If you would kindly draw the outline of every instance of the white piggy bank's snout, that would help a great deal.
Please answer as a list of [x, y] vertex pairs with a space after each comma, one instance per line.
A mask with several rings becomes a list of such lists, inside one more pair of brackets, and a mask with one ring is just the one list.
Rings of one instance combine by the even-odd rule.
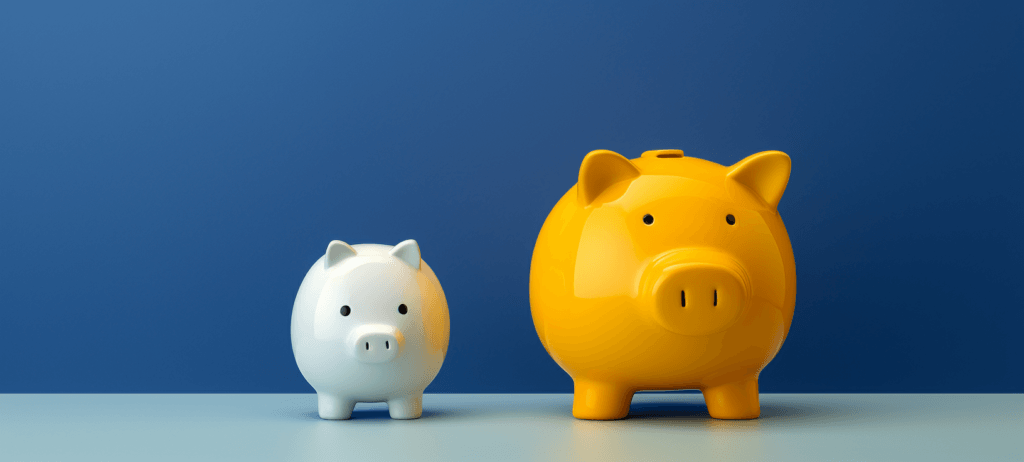
[[367, 324], [355, 328], [349, 336], [348, 347], [355, 357], [360, 361], [366, 363], [381, 363], [390, 361], [399, 356], [405, 343], [402, 333], [394, 326], [382, 324]]

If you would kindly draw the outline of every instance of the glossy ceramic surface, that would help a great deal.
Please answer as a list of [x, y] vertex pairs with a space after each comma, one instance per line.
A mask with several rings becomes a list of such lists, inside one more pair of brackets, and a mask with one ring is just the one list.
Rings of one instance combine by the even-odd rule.
[[391, 418], [408, 419], [421, 417], [423, 391], [439, 372], [447, 350], [450, 326], [447, 304], [440, 283], [428, 265], [421, 258], [418, 244], [411, 239], [394, 246], [367, 244], [350, 246], [342, 241], [331, 241], [325, 254], [311, 267], [300, 286], [293, 308], [291, 330], [293, 351], [301, 373], [317, 392], [319, 415], [325, 419], [349, 419], [356, 402], [387, 402]]
[[579, 182], [558, 201], [542, 227], [533, 254], [530, 278], [530, 299], [535, 328], [548, 353], [575, 381], [573, 415], [582, 419], [617, 419], [627, 416], [632, 395], [639, 390], [701, 389], [712, 417], [727, 419], [756, 418], [759, 414], [757, 376], [779, 350], [789, 330], [794, 310], [796, 286], [793, 252], [777, 206], [790, 176], [790, 157], [779, 151], [756, 153], [729, 167], [684, 155], [678, 150], [649, 151], [633, 161], [611, 151], [589, 152], [580, 167]]

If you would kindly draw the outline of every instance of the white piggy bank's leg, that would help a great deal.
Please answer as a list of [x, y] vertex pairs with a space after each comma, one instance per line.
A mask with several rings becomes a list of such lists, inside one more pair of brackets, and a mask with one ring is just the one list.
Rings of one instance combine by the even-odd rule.
[[413, 394], [395, 398], [388, 400], [389, 413], [392, 419], [415, 419], [420, 417], [422, 413], [422, 402], [423, 392], [421, 391]]
[[337, 420], [350, 419], [355, 405], [355, 401], [346, 398], [342, 396], [322, 393], [318, 393], [318, 407], [319, 415], [322, 419], [333, 420]]

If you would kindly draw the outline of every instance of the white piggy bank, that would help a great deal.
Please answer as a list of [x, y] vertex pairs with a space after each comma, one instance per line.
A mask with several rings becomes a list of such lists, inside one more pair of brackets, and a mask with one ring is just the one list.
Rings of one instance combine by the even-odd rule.
[[413, 419], [422, 416], [422, 393], [440, 370], [447, 350], [450, 327], [447, 303], [438, 279], [421, 257], [418, 245], [414, 240], [406, 240], [395, 246], [364, 244], [354, 246], [335, 240], [330, 243], [325, 254], [308, 271], [300, 287], [293, 306], [291, 336], [294, 355], [301, 373], [317, 392], [319, 416], [324, 419], [349, 419], [357, 402], [387, 402], [390, 416], [395, 419]]

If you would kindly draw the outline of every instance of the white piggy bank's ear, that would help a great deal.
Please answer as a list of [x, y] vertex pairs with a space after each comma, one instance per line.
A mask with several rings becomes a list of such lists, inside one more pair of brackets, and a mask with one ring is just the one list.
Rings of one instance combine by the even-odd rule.
[[779, 151], [765, 151], [751, 155], [730, 167], [730, 171], [727, 176], [748, 187], [765, 201], [772, 209], [776, 209], [788, 183], [791, 170], [791, 158], [786, 154]]
[[356, 250], [343, 241], [335, 240], [330, 242], [326, 252], [325, 261], [325, 269], [329, 269], [344, 260], [351, 257], [356, 256]]
[[631, 180], [640, 176], [640, 172], [630, 160], [615, 152], [606, 150], [596, 150], [587, 154], [582, 163], [579, 173], [579, 178], [577, 186], [577, 198], [581, 205], [586, 206], [591, 204], [598, 196], [612, 185], [622, 181]]
[[417, 242], [411, 239], [402, 242], [395, 246], [389, 253], [405, 263], [418, 270], [420, 269], [421, 255]]

